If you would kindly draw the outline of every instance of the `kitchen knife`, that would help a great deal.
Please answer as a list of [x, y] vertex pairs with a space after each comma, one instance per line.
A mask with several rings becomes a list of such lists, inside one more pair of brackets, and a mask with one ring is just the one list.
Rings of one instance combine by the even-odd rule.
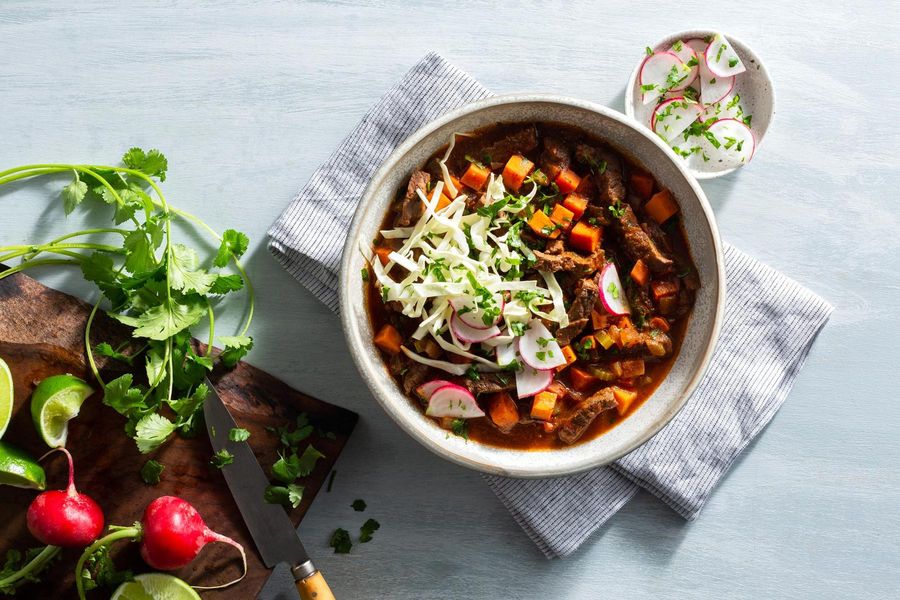
[[230, 430], [238, 426], [212, 384], [208, 379], [209, 393], [204, 403], [204, 414], [208, 433], [214, 451], [227, 450], [233, 457], [233, 462], [221, 469], [230, 490], [265, 565], [270, 568], [284, 561], [290, 566], [301, 600], [334, 600], [334, 596], [322, 575], [312, 563], [283, 507], [265, 502], [264, 493], [269, 483], [252, 450], [246, 442], [234, 442], [229, 439]]

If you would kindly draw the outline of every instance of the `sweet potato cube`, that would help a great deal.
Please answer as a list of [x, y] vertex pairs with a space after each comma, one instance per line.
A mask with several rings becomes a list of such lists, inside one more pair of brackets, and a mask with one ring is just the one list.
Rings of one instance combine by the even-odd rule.
[[530, 416], [534, 419], [545, 421], [551, 421], [557, 400], [557, 395], [552, 392], [544, 391], [537, 394], [534, 398]]

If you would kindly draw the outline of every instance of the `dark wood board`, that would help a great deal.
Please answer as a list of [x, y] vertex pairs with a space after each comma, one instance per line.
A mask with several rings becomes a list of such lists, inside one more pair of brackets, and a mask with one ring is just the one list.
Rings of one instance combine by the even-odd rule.
[[[159, 495], [177, 495], [193, 503], [211, 528], [239, 541], [247, 550], [249, 566], [247, 577], [239, 584], [222, 591], [203, 592], [211, 598], [254, 598], [271, 573], [261, 562], [220, 471], [208, 465], [212, 453], [208, 438], [202, 434], [190, 440], [175, 436], [164, 447], [150, 455], [142, 455], [123, 431], [124, 418], [102, 404], [99, 391], [85, 401], [78, 417], [70, 421], [68, 447], [75, 458], [76, 486], [101, 504], [109, 524], [129, 525], [140, 518], [146, 505]], [[38, 457], [48, 449], [33, 428], [28, 401], [35, 384], [46, 376], [62, 373], [77, 375], [98, 388], [87, 366], [83, 335], [85, 322], [91, 307], [78, 299], [45, 286], [21, 273], [0, 280], [0, 356], [9, 364], [15, 382], [15, 415], [3, 439]], [[294, 525], [299, 524], [317, 493], [321, 489], [356, 422], [357, 414], [298, 392], [262, 370], [241, 361], [233, 371], [215, 372], [210, 378], [239, 425], [251, 431], [249, 443], [265, 469], [275, 461], [279, 442], [265, 427], [290, 424], [301, 411], [323, 432], [333, 432], [334, 440], [315, 432], [309, 440], [327, 456], [303, 482], [305, 491], [301, 505], [289, 513]], [[37, 492], [0, 485], [0, 550], [38, 546], [25, 525], [25, 511]], [[207, 546], [190, 566], [172, 573], [196, 585], [214, 585], [238, 576], [240, 563], [235, 550], [221, 543]], [[20, 597], [74, 598], [74, 565], [81, 551], [66, 550], [40, 583], [21, 588]], [[109, 341], [113, 344], [128, 340], [127, 328], [98, 312], [92, 331], [92, 342]], [[49, 489], [64, 489], [66, 478], [65, 458], [59, 452], [44, 460]], [[140, 560], [136, 543], [114, 549], [117, 565], [140, 572], [152, 571]], [[151, 457], [166, 465], [159, 485], [147, 486], [138, 475], [140, 467]], [[110, 380], [123, 371], [120, 362], [101, 360], [98, 364], [102, 376]], [[107, 597], [100, 589], [88, 597]]]

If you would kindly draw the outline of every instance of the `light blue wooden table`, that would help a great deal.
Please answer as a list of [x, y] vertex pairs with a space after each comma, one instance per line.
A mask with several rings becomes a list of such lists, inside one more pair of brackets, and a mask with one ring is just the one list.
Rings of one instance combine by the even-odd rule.
[[[896, 118], [900, 37], [897, 3], [831, 1], [803, 8], [772, 0], [722, 4], [684, 0], [678, 3], [515, 2], [502, 9], [467, 1], [387, 2], [60, 2], [0, 1], [0, 168], [42, 161], [111, 162], [132, 144], [163, 149], [172, 165], [164, 188], [172, 202], [201, 215], [218, 229], [237, 225], [253, 238], [248, 262], [260, 295], [252, 361], [303, 390], [359, 412], [362, 419], [340, 463], [333, 491], [319, 497], [299, 531], [340, 598], [896, 598], [900, 589], [900, 446], [896, 354], [900, 337], [900, 138]], [[807, 285], [837, 306], [783, 409], [726, 478], [697, 521], [687, 524], [649, 494], [641, 494], [570, 559], [545, 561], [477, 475], [427, 453], [389, 421], [367, 393], [347, 354], [337, 319], [288, 276], [266, 252], [264, 233], [296, 191], [377, 98], [429, 49], [436, 49], [497, 92], [532, 91], [563, 93], [622, 108], [623, 86], [643, 47], [673, 30], [714, 26], [748, 41], [765, 61], [777, 84], [777, 116], [753, 165], [733, 176], [704, 183], [725, 239]], [[0, 242], [11, 243], [49, 239], [86, 219], [82, 211], [67, 220], [49, 203], [56, 182], [0, 195]], [[368, 515], [382, 523], [373, 541], [345, 556], [331, 555], [326, 539], [336, 526], [355, 530]], [[41, 280], [85, 297], [92, 292], [74, 273], [44, 271]], [[282, 572], [265, 597], [293, 597]], [[370, 506], [362, 516], [348, 507], [359, 496]], [[233, 327], [240, 309], [236, 304], [221, 329]]]

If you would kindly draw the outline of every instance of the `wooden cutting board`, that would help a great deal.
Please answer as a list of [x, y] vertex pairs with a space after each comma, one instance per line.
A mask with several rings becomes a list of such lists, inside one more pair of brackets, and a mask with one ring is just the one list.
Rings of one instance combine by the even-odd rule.
[[[255, 598], [270, 573], [262, 563], [220, 472], [208, 464], [212, 453], [208, 438], [202, 434], [190, 440], [176, 436], [152, 455], [141, 455], [123, 430], [125, 419], [103, 404], [99, 391], [85, 401], [78, 417], [70, 422], [68, 446], [74, 457], [77, 487], [100, 503], [109, 524], [129, 525], [140, 518], [147, 504], [160, 495], [176, 495], [189, 501], [198, 509], [209, 527], [239, 541], [247, 549], [249, 570], [245, 580], [223, 591], [204, 592], [204, 596], [224, 598]], [[52, 374], [69, 373], [93, 381], [86, 363], [83, 333], [90, 306], [78, 299], [45, 286], [24, 275], [17, 274], [0, 281], [0, 356], [9, 364], [15, 383], [15, 415], [3, 439], [38, 457], [47, 450], [32, 424], [28, 400], [36, 382]], [[265, 470], [277, 459], [278, 441], [265, 427], [291, 424], [299, 413], [305, 412], [318, 430], [307, 440], [325, 454], [311, 475], [300, 482], [305, 486], [303, 502], [289, 514], [295, 526], [300, 522], [331, 471], [356, 422], [357, 414], [298, 392], [262, 370], [241, 361], [233, 371], [214, 372], [210, 378], [238, 424], [252, 433], [249, 442]], [[0, 485], [0, 557], [9, 547], [22, 549], [40, 545], [26, 529], [25, 513], [36, 492]], [[195, 585], [213, 585], [234, 579], [241, 570], [236, 551], [223, 543], [207, 546], [192, 564], [173, 574]], [[68, 550], [42, 577], [42, 583], [21, 588], [21, 598], [74, 598], [74, 567], [81, 550]], [[98, 312], [92, 331], [93, 342], [108, 341], [114, 345], [129, 339], [127, 328]], [[114, 548], [117, 566], [140, 572], [152, 571], [140, 559], [136, 544], [121, 544]], [[44, 460], [49, 489], [64, 489], [67, 469], [62, 453], [55, 453]], [[166, 466], [158, 485], [145, 485], [138, 471], [151, 456]], [[123, 371], [119, 362], [102, 360], [97, 365], [107, 381]], [[102, 589], [88, 594], [95, 598], [109, 597]]]

